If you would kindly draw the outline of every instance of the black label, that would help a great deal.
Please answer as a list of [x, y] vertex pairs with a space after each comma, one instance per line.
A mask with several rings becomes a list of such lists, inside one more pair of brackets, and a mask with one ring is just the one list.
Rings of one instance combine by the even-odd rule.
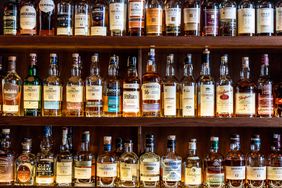
[[4, 11], [4, 15], [3, 17], [4, 23], [3, 21], [4, 34], [7, 33], [9, 33], [16, 32], [17, 28], [17, 12], [16, 8], [14, 9], [9, 9]]
[[58, 14], [57, 17], [57, 27], [59, 27], [68, 28], [72, 26], [72, 22], [71, 15], [67, 14]]
[[54, 174], [54, 163], [50, 161], [39, 161], [37, 165], [37, 169], [36, 172], [37, 176], [53, 176]]
[[92, 12], [92, 20], [96, 22], [99, 22], [104, 20], [105, 16], [105, 7], [101, 6], [95, 6], [97, 7], [93, 7]]

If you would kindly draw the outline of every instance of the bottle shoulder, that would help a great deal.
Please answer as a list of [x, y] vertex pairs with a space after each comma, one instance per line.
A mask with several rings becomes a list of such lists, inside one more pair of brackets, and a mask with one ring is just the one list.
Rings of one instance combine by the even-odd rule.
[[116, 159], [118, 159], [114, 156], [115, 155], [109, 152], [108, 152], [98, 155], [97, 159], [97, 163], [116, 163]]
[[120, 162], [123, 162], [128, 163], [126, 162], [133, 163], [138, 163], [139, 157], [133, 152], [126, 152], [122, 154], [119, 159]]
[[160, 160], [160, 156], [155, 153], [151, 152], [147, 152], [143, 154], [140, 156], [140, 162], [159, 162]]

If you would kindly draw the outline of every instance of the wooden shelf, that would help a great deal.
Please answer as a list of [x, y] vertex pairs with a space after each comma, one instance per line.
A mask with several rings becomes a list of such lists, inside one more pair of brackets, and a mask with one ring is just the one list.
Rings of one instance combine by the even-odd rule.
[[282, 48], [282, 36], [274, 36], [268, 37], [263, 36], [245, 37], [241, 36], [233, 37], [187, 37], [183, 36], [179, 37], [170, 37], [166, 36], [160, 37], [131, 37], [127, 36], [123, 37], [78, 37], [74, 36], [68, 37], [54, 36], [50, 37], [38, 36], [0, 36], [0, 48], [5, 49], [91, 49], [95, 48], [106, 49], [116, 49], [149, 48], [152, 44], [157, 48], [175, 48], [201, 49], [207, 46], [214, 49], [262, 49], [269, 48], [273, 49], [278, 48]]

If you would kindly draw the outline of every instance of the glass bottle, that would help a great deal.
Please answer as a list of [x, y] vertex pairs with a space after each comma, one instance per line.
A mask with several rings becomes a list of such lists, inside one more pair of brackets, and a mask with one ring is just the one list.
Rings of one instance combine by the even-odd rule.
[[276, 2], [275, 9], [275, 24], [276, 28], [275, 29], [276, 35], [281, 35], [282, 33], [282, 0], [280, 0]]
[[215, 85], [214, 80], [210, 73], [210, 62], [209, 64], [210, 58], [210, 51], [207, 49], [205, 49], [202, 56], [202, 66], [200, 76], [198, 80], [197, 86], [198, 92], [198, 116], [201, 117], [214, 117], [215, 113]]
[[246, 172], [245, 161], [245, 157], [241, 150], [240, 145], [240, 135], [234, 134], [230, 139], [230, 148], [226, 156], [225, 161], [225, 172], [226, 178], [225, 182], [227, 188], [234, 188], [232, 187], [244, 188], [245, 186], [245, 178]]
[[88, 131], [84, 131], [82, 135], [82, 140], [80, 149], [74, 158], [74, 168], [73, 166], [74, 171], [73, 173], [74, 175], [73, 180], [74, 186], [88, 187], [95, 186], [95, 172], [96, 168], [95, 163], [95, 157], [90, 151], [90, 132]]
[[14, 163], [15, 155], [11, 148], [11, 142], [10, 133], [10, 129], [2, 129], [1, 139], [0, 156], [0, 186], [9, 185], [13, 185], [14, 179]]
[[115, 149], [113, 153], [117, 161], [117, 176], [116, 180], [117, 184], [120, 180], [119, 177], [120, 179], [120, 171], [119, 173], [120, 167], [120, 163], [119, 159], [122, 154], [124, 153], [123, 146], [123, 139], [121, 137], [117, 137], [115, 140]]
[[157, 74], [157, 69], [155, 59], [155, 49], [151, 48], [149, 53], [148, 56], [149, 56], [148, 61], [146, 67], [146, 71], [144, 75], [143, 73], [142, 80], [142, 88], [141, 86], [142, 94], [142, 103], [141, 101], [142, 107], [142, 116], [145, 117], [160, 117], [161, 115], [161, 79], [158, 73]]
[[3, 89], [2, 81], [5, 75], [4, 76], [3, 67], [3, 56], [0, 56], [0, 82], [1, 80], [0, 89], [0, 116], [2, 116], [3, 112], [3, 91], [2, 87]]
[[167, 152], [165, 156], [162, 156], [161, 161], [161, 171], [162, 187], [167, 187], [169, 188], [174, 187], [176, 188], [180, 186], [181, 185], [182, 165], [182, 158], [178, 155], [176, 153], [176, 136], [174, 135], [169, 135], [167, 139]]
[[163, 6], [162, 1], [156, 0], [148, 0], [146, 3], [145, 7], [146, 13], [146, 35], [159, 36], [163, 35], [162, 34], [163, 20]]
[[89, 34], [89, 21], [90, 17], [88, 0], [80, 0], [82, 1], [77, 1], [75, 4], [74, 25], [74, 35], [77, 36], [88, 36]]
[[28, 70], [28, 75], [25, 79], [24, 82], [23, 91], [23, 95], [24, 103], [23, 101], [24, 115], [27, 116], [41, 116], [41, 95], [42, 83], [38, 75], [37, 59], [37, 55], [31, 52], [30, 57], [30, 66]]
[[71, 0], [59, 0], [57, 4], [57, 12], [56, 31], [56, 35], [65, 36], [69, 36], [73, 35], [73, 4]]
[[52, 135], [51, 131], [51, 127], [47, 126], [46, 125], [43, 129], [43, 138], [40, 144], [40, 149], [41, 151], [37, 154], [36, 169], [36, 176], [35, 178], [37, 187], [38, 186], [53, 186], [55, 182], [55, 171], [54, 167], [55, 167], [54, 163], [55, 163], [54, 155], [52, 151], [53, 140], [51, 140], [51, 135]]
[[179, 114], [179, 84], [177, 79], [175, 75], [174, 62], [174, 56], [175, 55], [171, 54], [167, 57], [166, 71], [166, 75], [162, 83], [162, 96], [163, 102], [162, 109], [162, 113], [164, 117], [177, 117]]
[[223, 36], [236, 36], [237, 34], [237, 6], [236, 1], [232, 0], [223, 0], [220, 4], [220, 35]]
[[177, 0], [167, 0], [165, 6], [165, 25], [166, 35], [171, 36], [179, 36], [181, 33], [181, 10], [182, 10], [181, 6], [181, 2]]
[[43, 36], [47, 36], [54, 35], [55, 31], [55, 4], [54, 0], [40, 0], [38, 4], [38, 25], [38, 34]]
[[138, 157], [133, 151], [133, 144], [132, 140], [128, 140], [130, 141], [125, 142], [125, 152], [120, 156], [119, 161], [119, 179], [120, 179], [119, 183], [119, 187], [139, 187], [139, 161]]
[[260, 76], [258, 80], [257, 86], [258, 92], [258, 103], [257, 101], [258, 107], [258, 116], [263, 117], [271, 117], [274, 115], [273, 104], [273, 97], [272, 80], [270, 79], [269, 72], [269, 61], [268, 54], [264, 54], [261, 58], [261, 67]]
[[256, 8], [256, 21], [257, 21], [256, 25], [256, 29], [257, 35], [263, 35], [270, 36], [274, 34], [274, 6], [271, 1], [266, 0], [262, 0], [258, 2]]
[[113, 139], [109, 136], [105, 136], [104, 139], [104, 150], [103, 154], [99, 155], [97, 159], [97, 187], [115, 187], [117, 182], [116, 183], [117, 173], [117, 159], [113, 153], [111, 151], [111, 139]]
[[3, 116], [20, 116], [21, 114], [21, 101], [22, 81], [19, 75], [17, 74], [16, 69], [16, 57], [14, 56], [9, 56], [8, 59], [8, 71], [6, 75], [2, 80], [3, 108]]
[[112, 36], [122, 36], [126, 35], [126, 29], [127, 11], [127, 0], [110, 0], [109, 3], [109, 27], [111, 35]]
[[275, 116], [278, 117], [282, 117], [282, 82], [281, 82], [276, 85], [274, 90], [275, 98], [274, 105], [275, 103]]
[[61, 116], [62, 114], [62, 85], [61, 81], [59, 77], [58, 62], [57, 55], [55, 54], [50, 54], [50, 63], [49, 74], [47, 78], [45, 79], [43, 87], [43, 116]]
[[185, 117], [194, 117], [196, 116], [197, 104], [196, 96], [197, 90], [196, 83], [193, 74], [192, 54], [187, 54], [184, 63], [184, 75], [181, 81], [181, 85], [180, 110], [180, 116]]
[[224, 182], [225, 178], [224, 169], [224, 158], [222, 154], [218, 152], [219, 148], [219, 138], [217, 137], [211, 137], [210, 139], [211, 143], [210, 150], [208, 154], [204, 160], [204, 162], [205, 178], [204, 183], [205, 187], [210, 188], [215, 187], [220, 188], [224, 188]]
[[251, 36], [255, 35], [255, 6], [252, 0], [241, 0], [238, 5], [238, 35], [243, 36]]
[[90, 32], [91, 36], [107, 36], [108, 18], [108, 1], [104, 0], [95, 0], [94, 4], [92, 4], [91, 9], [91, 23]]
[[137, 69], [137, 58], [133, 56], [129, 57], [128, 56], [127, 65], [127, 75], [123, 83], [123, 117], [139, 117], [140, 115], [140, 80], [138, 76]]
[[90, 75], [90, 76], [86, 78], [85, 85], [86, 89], [85, 108], [85, 115], [88, 117], [101, 117], [103, 114], [103, 103], [102, 99], [103, 85], [103, 80], [100, 75], [99, 60], [99, 55], [100, 54], [96, 53], [92, 56], [91, 60]]
[[226, 53], [225, 55], [221, 57], [220, 72], [220, 77], [217, 83], [216, 84], [216, 116], [219, 117], [232, 117], [233, 115], [234, 107], [233, 100], [234, 102], [233, 95], [234, 95], [233, 88], [233, 82], [229, 74], [228, 61], [228, 56]]
[[140, 156], [140, 186], [141, 188], [148, 187], [159, 187], [160, 185], [160, 156], [155, 153], [154, 151], [155, 143], [154, 145], [155, 140], [155, 136], [151, 134], [147, 134], [146, 137], [145, 153]]
[[202, 11], [203, 9], [202, 16], [203, 22], [202, 35], [205, 36], [218, 36], [219, 34], [219, 6], [216, 0], [204, 0], [202, 4]]
[[184, 35], [187, 36], [200, 36], [201, 32], [200, 33], [201, 13], [201, 4], [200, 0], [186, 0], [185, 2], [184, 0], [183, 11], [183, 18], [184, 24], [183, 22], [184, 30]]
[[145, 0], [128, 0], [128, 14], [127, 18], [128, 22], [128, 31], [130, 36], [141, 36], [145, 34]]
[[235, 113], [237, 117], [255, 117], [256, 115], [256, 87], [255, 83], [250, 79], [249, 57], [243, 57], [242, 60], [242, 69], [240, 73], [240, 79], [237, 83], [235, 89]]
[[15, 35], [17, 34], [18, 24], [18, 1], [16, 0], [9, 0], [5, 2], [3, 6], [4, 6], [3, 15], [3, 34], [6, 35]]
[[20, 34], [23, 35], [36, 35], [37, 21], [37, 14], [34, 1], [32, 0], [21, 0], [20, 3], [20, 10], [19, 8], [20, 16]]
[[67, 128], [63, 128], [62, 135], [62, 142], [60, 148], [59, 154], [56, 157], [56, 185], [59, 186], [72, 186], [72, 179], [73, 175], [72, 171], [73, 165], [73, 158], [71, 153], [69, 149], [69, 146], [67, 138], [68, 138], [68, 130]]
[[21, 142], [22, 148], [22, 152], [17, 158], [15, 161], [15, 168], [16, 172], [15, 177], [15, 185], [24, 186], [33, 186], [35, 181], [35, 175], [36, 161], [36, 157], [32, 152], [31, 154], [32, 144], [32, 140], [27, 138], [26, 137], [22, 143]]
[[184, 187], [187, 188], [193, 187], [194, 188], [201, 188], [202, 186], [202, 162], [200, 158], [197, 154], [197, 141], [196, 139], [192, 139], [189, 141], [188, 154], [188, 155], [186, 159], [183, 163], [184, 173]]
[[266, 185], [266, 160], [263, 154], [261, 153], [260, 148], [261, 144], [261, 140], [259, 135], [253, 135], [251, 139], [251, 151], [247, 154], [246, 159], [247, 173], [246, 180], [246, 184], [248, 188], [263, 187], [267, 186]]
[[66, 85], [66, 104], [65, 115], [67, 116], [71, 116], [80, 117], [84, 115], [84, 82], [81, 77], [81, 69], [80, 71], [78, 60], [79, 62], [79, 54], [75, 53], [72, 55], [73, 59], [73, 65], [71, 71], [71, 75]]

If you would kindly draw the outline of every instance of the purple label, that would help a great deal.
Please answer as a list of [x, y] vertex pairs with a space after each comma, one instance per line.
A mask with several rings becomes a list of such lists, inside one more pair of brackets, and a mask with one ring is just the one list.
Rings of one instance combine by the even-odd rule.
[[205, 11], [205, 16], [204, 31], [206, 35], [218, 35], [218, 31], [219, 27], [218, 25], [219, 21], [219, 11], [216, 7], [216, 9], [207, 9], [203, 10]]
[[144, 112], [159, 111], [160, 109], [160, 104], [158, 103], [155, 103], [151, 104], [143, 104], [143, 110]]

